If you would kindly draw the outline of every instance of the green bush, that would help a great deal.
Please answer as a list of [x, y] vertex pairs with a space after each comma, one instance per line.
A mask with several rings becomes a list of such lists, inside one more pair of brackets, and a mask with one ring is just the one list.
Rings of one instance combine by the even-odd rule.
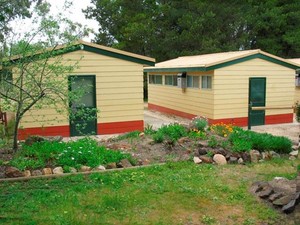
[[212, 148], [213, 148], [217, 147], [218, 143], [218, 142], [215, 136], [210, 136], [209, 140], [208, 141], [208, 146]]
[[154, 141], [154, 142], [159, 143], [164, 142], [162, 141], [167, 140], [171, 142], [172, 143], [176, 142], [179, 138], [186, 136], [187, 136], [187, 132], [185, 128], [181, 125], [176, 123], [172, 124], [163, 126], [157, 130], [157, 131], [152, 137]]
[[144, 129], [144, 133], [147, 135], [152, 135], [156, 133], [156, 131], [154, 130], [152, 125], [147, 124], [147, 125]]
[[207, 129], [208, 123], [208, 122], [207, 118], [200, 116], [198, 116], [196, 117], [191, 120], [190, 129], [195, 129], [199, 131], [205, 131], [206, 127]]
[[113, 162], [118, 162], [122, 159], [132, 157], [128, 154], [125, 154], [115, 150], [108, 150], [103, 146], [98, 146], [98, 142], [90, 138], [84, 138], [79, 140], [71, 142], [49, 142], [47, 141], [34, 143], [34, 144], [30, 146], [24, 145], [22, 149], [16, 157], [11, 161], [11, 165], [12, 165], [22, 170], [27, 169], [35, 169], [44, 167], [47, 165], [79, 168], [82, 165], [93, 167]]
[[251, 150], [252, 148], [252, 143], [247, 140], [243, 139], [234, 139], [232, 142], [232, 146], [231, 150], [234, 152], [246, 152]]
[[261, 152], [266, 151], [273, 151], [281, 154], [283, 153], [287, 153], [291, 152], [292, 148], [292, 144], [291, 140], [285, 137], [278, 136], [274, 136], [270, 134], [264, 133], [258, 133], [251, 131], [247, 130], [243, 130], [243, 129], [238, 127], [234, 127], [234, 131], [230, 134], [229, 139], [232, 145], [240, 146], [240, 149], [242, 149], [242, 144], [240, 140], [243, 140], [245, 146], [243, 147], [245, 151], [249, 148], [250, 148], [250, 143], [249, 145], [250, 142], [252, 146], [251, 148], [261, 151]]

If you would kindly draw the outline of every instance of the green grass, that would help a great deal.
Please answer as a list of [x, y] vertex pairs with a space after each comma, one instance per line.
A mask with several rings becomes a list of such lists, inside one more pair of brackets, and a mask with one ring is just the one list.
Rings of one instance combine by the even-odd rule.
[[260, 202], [248, 192], [251, 183], [258, 180], [271, 179], [278, 175], [291, 178], [295, 176], [298, 161], [280, 160], [245, 166], [237, 165], [229, 165], [220, 167], [207, 164], [197, 165], [188, 162], [168, 163], [166, 165], [135, 169], [86, 175], [79, 175], [48, 180], [44, 179], [10, 183], [0, 183], [0, 224], [103, 224], [107, 225], [112, 224], [179, 224], [259, 224], [263, 223], [276, 224], [281, 217], [279, 213]]

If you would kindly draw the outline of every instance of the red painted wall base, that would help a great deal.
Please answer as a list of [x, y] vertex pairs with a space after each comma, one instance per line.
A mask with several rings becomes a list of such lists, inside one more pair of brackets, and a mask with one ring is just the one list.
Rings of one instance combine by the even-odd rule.
[[[288, 114], [270, 115], [265, 117], [265, 123], [266, 125], [270, 124], [291, 123], [293, 122], [293, 112]], [[148, 104], [148, 109], [157, 111], [182, 117], [190, 119], [191, 119], [197, 116], [195, 115], [175, 110], [160, 106], [149, 103]], [[212, 119], [208, 118], [209, 122], [209, 124], [214, 124], [222, 122], [228, 124], [233, 124], [236, 126], [247, 126], [248, 124], [248, 117], [240, 117], [238, 118], [230, 118], [216, 119]]]
[[[120, 122], [104, 123], [100, 123], [97, 125], [98, 131], [98, 135], [109, 134], [113, 134], [129, 132], [137, 130], [142, 131], [144, 130], [144, 122], [145, 121], [142, 120], [138, 121], [132, 121]], [[19, 140], [23, 140], [27, 138], [27, 137], [31, 135], [52, 136], [58, 136], [69, 137], [70, 135], [70, 130], [69, 126], [55, 126], [53, 127], [39, 127], [31, 128], [19, 129], [19, 133], [18, 138]]]

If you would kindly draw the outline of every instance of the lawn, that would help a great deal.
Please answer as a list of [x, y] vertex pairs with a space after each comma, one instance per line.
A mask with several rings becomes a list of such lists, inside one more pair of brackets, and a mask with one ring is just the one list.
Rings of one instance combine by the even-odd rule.
[[259, 180], [270, 180], [277, 176], [283, 176], [290, 179], [296, 177], [296, 171], [299, 160], [293, 161], [281, 159], [272, 160], [256, 164], [216, 166], [211, 164], [196, 165], [191, 162], [171, 162], [161, 166], [154, 166], [86, 175], [80, 175], [51, 179], [36, 179], [23, 182], [10, 182], [0, 183], [0, 224], [88, 224], [152, 224], [163, 225], [173, 224], [242, 224], [246, 225], [255, 224], [285, 224], [283, 215], [255, 198], [248, 190], [252, 183]]

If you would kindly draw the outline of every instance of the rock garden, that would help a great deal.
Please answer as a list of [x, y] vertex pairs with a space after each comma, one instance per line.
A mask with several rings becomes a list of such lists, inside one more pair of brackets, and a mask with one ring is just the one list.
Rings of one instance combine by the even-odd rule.
[[[0, 180], [19, 179], [28, 179], [32, 177], [49, 176], [57, 176], [78, 173], [89, 173], [106, 170], [178, 161], [189, 161], [196, 164], [213, 164], [217, 165], [259, 163], [264, 161], [282, 157], [294, 160], [298, 157], [298, 146], [292, 146], [292, 142], [288, 138], [252, 132], [229, 124], [220, 123], [209, 126], [206, 118], [198, 117], [192, 120], [188, 126], [175, 123], [163, 126], [155, 131], [151, 126], [147, 126], [143, 132], [135, 131], [105, 140], [98, 141], [89, 136], [73, 141], [66, 142], [59, 137], [49, 138], [34, 136], [28, 138], [25, 142], [21, 143], [20, 150], [13, 155], [11, 150], [3, 148], [0, 153]], [[296, 181], [291, 181], [281, 178], [277, 178], [270, 182], [258, 182], [253, 184], [251, 191], [261, 198], [274, 205], [274, 207], [288, 213], [293, 211], [300, 199], [299, 194], [300, 188]]]

